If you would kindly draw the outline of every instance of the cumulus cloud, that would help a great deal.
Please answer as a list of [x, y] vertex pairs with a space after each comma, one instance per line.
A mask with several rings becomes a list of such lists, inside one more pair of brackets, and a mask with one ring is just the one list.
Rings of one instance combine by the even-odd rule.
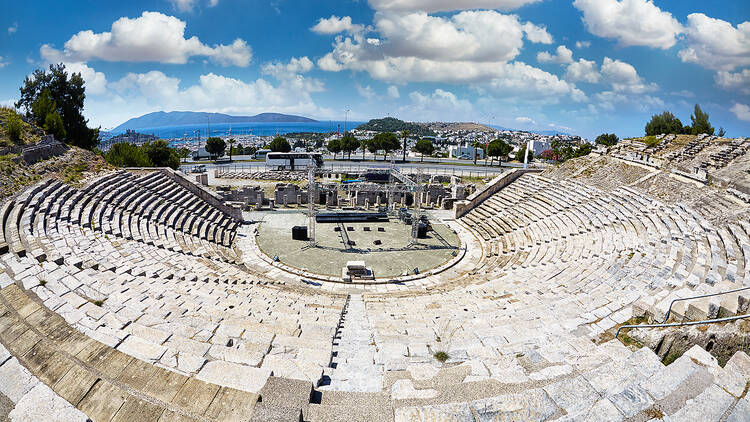
[[394, 85], [392, 85], [388, 87], [387, 91], [388, 97], [395, 99], [401, 98], [400, 97], [400, 93], [398, 87]]
[[709, 69], [730, 71], [736, 68], [750, 65], [750, 21], [743, 22], [735, 28], [731, 23], [718, 19], [711, 18], [701, 13], [688, 14], [688, 23], [686, 28], [687, 40], [687, 47], [678, 53], [683, 62], [692, 62]]
[[314, 67], [314, 63], [306, 56], [298, 58], [291, 58], [287, 64], [277, 61], [264, 64], [262, 68], [263, 73], [272, 75], [278, 78], [284, 77], [288, 75], [308, 73]]
[[84, 63], [65, 63], [66, 69], [71, 73], [80, 73], [84, 81], [84, 84], [87, 94], [96, 95], [104, 95], [107, 91], [107, 79], [104, 73], [96, 71]]
[[7, 28], [7, 31], [9, 35], [11, 35], [17, 32], [18, 26], [18, 24], [14, 22], [11, 26]]
[[209, 7], [214, 7], [218, 5], [219, 1], [220, 0], [209, 0]]
[[639, 76], [636, 70], [632, 65], [618, 60], [614, 60], [608, 57], [605, 57], [601, 67], [601, 73], [609, 84], [610, 83], [615, 92], [635, 94], [640, 94], [657, 90], [658, 86], [654, 83], [648, 84]]
[[364, 26], [359, 24], [353, 24], [350, 16], [340, 17], [333, 15], [329, 18], [321, 18], [316, 25], [309, 29], [319, 34], [337, 34], [342, 32], [353, 33], [364, 31]]
[[562, 45], [557, 47], [556, 52], [557, 53], [553, 55], [548, 52], [542, 52], [538, 53], [537, 58], [538, 62], [543, 63], [549, 63], [568, 64], [573, 62], [573, 55], [572, 51], [565, 46]]
[[236, 39], [231, 45], [214, 45], [213, 47], [203, 44], [197, 37], [185, 38], [186, 23], [177, 18], [156, 12], [144, 12], [140, 17], [133, 19], [123, 17], [112, 23], [111, 32], [94, 33], [90, 30], [82, 31], [72, 37], [66, 42], [62, 51], [56, 49], [49, 45], [43, 45], [40, 51], [44, 59], [48, 61], [85, 62], [94, 59], [109, 61], [136, 62], [154, 62], [180, 64], [186, 63], [191, 56], [204, 56], [223, 66], [233, 65], [243, 67], [249, 66], [252, 56], [251, 49], [243, 39]]
[[357, 91], [359, 95], [369, 100], [375, 98], [376, 96], [375, 92], [374, 91], [369, 85], [367, 86], [363, 86], [359, 84], [355, 85]]
[[576, 48], [579, 49], [586, 48], [590, 47], [591, 43], [588, 41], [577, 41], [575, 44]]
[[435, 121], [445, 119], [446, 113], [450, 113], [451, 120], [471, 120], [473, 113], [473, 107], [470, 101], [458, 98], [455, 94], [449, 91], [441, 89], [437, 89], [432, 92], [425, 94], [418, 91], [414, 91], [409, 94], [410, 104], [399, 108], [398, 113], [408, 118], [420, 121]]
[[729, 91], [738, 91], [750, 95], [750, 69], [743, 69], [741, 72], [732, 73], [725, 71], [719, 71], [715, 76], [715, 80], [718, 86]]
[[372, 8], [379, 11], [387, 11], [408, 12], [419, 11], [431, 13], [432, 12], [444, 12], [460, 10], [479, 9], [496, 9], [506, 11], [516, 9], [527, 4], [535, 3], [542, 0], [369, 0], [369, 3]]
[[1, 69], [8, 65], [8, 63], [1, 55], [0, 57], [0, 69]]
[[566, 79], [572, 81], [581, 81], [591, 83], [598, 83], [601, 76], [598, 70], [596, 62], [587, 60], [580, 58], [577, 62], [573, 62], [568, 65], [565, 76]]
[[563, 95], [569, 95], [577, 99], [584, 99], [585, 95], [573, 85], [562, 80], [551, 74], [519, 62], [509, 63], [520, 54], [524, 37], [531, 41], [529, 34], [534, 33], [534, 40], [547, 42], [539, 34], [546, 33], [546, 29], [527, 22], [523, 24], [516, 15], [504, 15], [494, 11], [464, 11], [448, 17], [431, 16], [423, 12], [401, 14], [376, 12], [373, 30], [379, 34], [378, 42], [371, 42], [361, 34], [336, 38], [333, 50], [318, 60], [317, 64], [322, 70], [331, 71], [353, 70], [367, 72], [372, 78], [393, 83], [426, 82], [461, 83], [481, 84], [483, 89], [516, 92], [530, 92], [546, 98]]
[[583, 21], [589, 32], [600, 37], [615, 39], [623, 46], [645, 46], [664, 49], [668, 49], [675, 45], [678, 36], [683, 30], [679, 22], [668, 12], [662, 11], [651, 0], [575, 0], [572, 5], [583, 12]]
[[537, 124], [536, 121], [529, 117], [521, 116], [522, 117], [517, 117], [516, 116], [515, 121], [521, 124], [530, 125], [535, 125]]
[[738, 119], [743, 121], [750, 122], [750, 106], [743, 104], [739, 103], [735, 103], [730, 109], [730, 110]]

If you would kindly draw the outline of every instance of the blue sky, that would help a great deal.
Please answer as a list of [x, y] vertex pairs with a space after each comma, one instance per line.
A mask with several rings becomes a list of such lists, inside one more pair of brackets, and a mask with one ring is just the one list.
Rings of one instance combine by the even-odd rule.
[[35, 68], [60, 61], [84, 76], [87, 88], [86, 114], [92, 124], [106, 128], [151, 111], [189, 110], [247, 114], [281, 112], [342, 121], [346, 109], [350, 120], [364, 120], [388, 115], [414, 121], [476, 121], [520, 129], [564, 131], [590, 137], [613, 131], [622, 137], [640, 135], [650, 115], [670, 109], [687, 125], [695, 102], [710, 114], [712, 125], [725, 127], [729, 136], [750, 136], [750, 5], [747, 1], [549, 0], [273, 0], [163, 0], [147, 2], [56, 1], [8, 2], [0, 19], [0, 103], [7, 105], [18, 99], [18, 87]]

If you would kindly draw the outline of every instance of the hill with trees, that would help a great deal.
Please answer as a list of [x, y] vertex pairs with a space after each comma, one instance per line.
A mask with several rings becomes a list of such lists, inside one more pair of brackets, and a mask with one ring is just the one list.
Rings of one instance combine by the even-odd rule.
[[425, 125], [412, 122], [407, 122], [391, 117], [388, 117], [380, 119], [373, 119], [366, 123], [360, 125], [355, 129], [363, 131], [385, 132], [398, 133], [396, 132], [408, 131], [413, 136], [421, 137], [428, 136], [435, 136], [435, 132], [430, 129]]

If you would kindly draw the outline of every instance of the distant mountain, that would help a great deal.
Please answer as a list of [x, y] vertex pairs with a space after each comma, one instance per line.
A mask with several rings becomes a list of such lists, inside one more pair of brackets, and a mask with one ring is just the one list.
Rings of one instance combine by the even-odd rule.
[[218, 113], [172, 111], [174, 112], [152, 112], [136, 118], [133, 118], [112, 129], [111, 132], [123, 131], [127, 129], [136, 130], [136, 129], [153, 128], [168, 126], [199, 125], [210, 123], [220, 124], [223, 123], [251, 123], [262, 122], [309, 123], [318, 121], [308, 118], [299, 116], [274, 113], [263, 113], [252, 116], [234, 116]]
[[410, 122], [406, 122], [392, 117], [388, 117], [381, 119], [373, 119], [366, 123], [360, 125], [355, 129], [364, 131], [387, 132], [400, 132], [406, 130], [408, 130], [412, 136], [435, 136], [434, 132], [428, 128], [426, 124], [422, 124]]

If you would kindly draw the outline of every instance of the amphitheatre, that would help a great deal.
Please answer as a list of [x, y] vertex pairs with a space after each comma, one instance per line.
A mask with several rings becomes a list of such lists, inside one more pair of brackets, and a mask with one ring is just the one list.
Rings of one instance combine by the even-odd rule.
[[[309, 224], [308, 204], [291, 207], [291, 195], [267, 208], [224, 201], [216, 185], [245, 183], [216, 170], [207, 186], [171, 169], [99, 169], [74, 184], [47, 176], [3, 199], [0, 203], [0, 397], [12, 420], [131, 421], [663, 421], [748, 421], [750, 416], [750, 324], [746, 319], [750, 292], [750, 139], [668, 134], [649, 144], [633, 139], [545, 169], [507, 169], [454, 201], [425, 198], [423, 211], [435, 231], [411, 246], [411, 227], [391, 215], [388, 223], [315, 224], [316, 244], [291, 240], [291, 227]], [[362, 260], [373, 266], [374, 278], [342, 281], [342, 262]], [[346, 211], [354, 213], [381, 206], [380, 196], [363, 204], [350, 203]], [[665, 322], [679, 326], [618, 329], [622, 326]], [[324, 196], [317, 216], [328, 206], [339, 213], [339, 202]], [[328, 173], [316, 179], [322, 187], [342, 178]], [[712, 325], [686, 326], [680, 322], [719, 320]]]

